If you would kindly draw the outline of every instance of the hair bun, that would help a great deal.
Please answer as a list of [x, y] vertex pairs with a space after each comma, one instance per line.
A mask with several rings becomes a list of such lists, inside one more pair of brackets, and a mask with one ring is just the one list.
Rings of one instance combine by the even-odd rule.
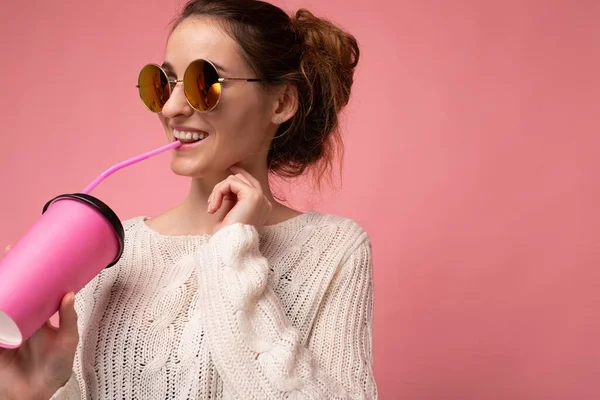
[[317, 70], [313, 71], [320, 74], [327, 79], [333, 79], [333, 82], [339, 82], [344, 89], [344, 96], [337, 100], [342, 100], [340, 106], [346, 105], [349, 100], [350, 92], [353, 81], [354, 69], [357, 65], [359, 58], [359, 49], [356, 39], [348, 33], [342, 30], [331, 22], [325, 19], [317, 17], [306, 9], [299, 9], [291, 19], [292, 27], [301, 40], [303, 49], [302, 63], [308, 72], [313, 69], [308, 66], [311, 65]]

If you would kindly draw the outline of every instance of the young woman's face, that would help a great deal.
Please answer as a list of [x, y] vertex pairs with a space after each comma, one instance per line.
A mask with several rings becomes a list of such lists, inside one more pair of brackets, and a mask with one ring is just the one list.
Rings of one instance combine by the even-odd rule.
[[[182, 83], [177, 84], [159, 116], [169, 141], [174, 140], [174, 130], [207, 135], [205, 139], [191, 145], [183, 146], [172, 152], [172, 169], [176, 174], [198, 178], [223, 175], [234, 163], [249, 169], [266, 161], [267, 154], [275, 129], [272, 119], [277, 106], [276, 98], [264, 90], [259, 82], [228, 81], [222, 83], [221, 98], [216, 108], [208, 112], [197, 112], [187, 103]], [[163, 67], [171, 77], [182, 80], [186, 69], [191, 62], [199, 58], [211, 61], [217, 67], [220, 77], [257, 78], [240, 54], [238, 46], [234, 40], [224, 32], [218, 23], [211, 19], [189, 18], [180, 23], [171, 34], [167, 43]]]

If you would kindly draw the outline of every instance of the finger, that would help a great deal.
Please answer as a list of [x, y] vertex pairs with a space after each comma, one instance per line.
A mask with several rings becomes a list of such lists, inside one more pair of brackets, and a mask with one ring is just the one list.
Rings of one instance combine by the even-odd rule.
[[223, 181], [216, 185], [211, 196], [209, 207], [209, 213], [213, 213], [219, 210], [225, 200], [233, 201], [237, 201], [237, 195], [241, 190], [242, 186], [246, 186], [248, 185], [231, 174], [227, 179]]
[[12, 246], [12, 244], [11, 246], [10, 244], [5, 247], [5, 252], [7, 252], [11, 250]]
[[239, 173], [234, 176], [239, 179], [243, 182], [250, 186], [254, 187], [254, 186], [243, 174]]
[[231, 200], [237, 199], [238, 194], [244, 189], [253, 188], [249, 185], [232, 175], [224, 181], [216, 185], [211, 196], [211, 202], [209, 206], [209, 213], [213, 213], [217, 211], [221, 206], [224, 198], [232, 195], [233, 199]]
[[247, 180], [250, 185], [262, 191], [262, 186], [261, 184], [254, 176], [244, 169], [238, 166], [233, 165], [230, 169], [230, 170], [236, 174], [242, 175]]
[[77, 343], [78, 339], [77, 322], [78, 317], [74, 307], [74, 294], [71, 292], [64, 296], [62, 300], [59, 312], [59, 321], [58, 336], [64, 341], [70, 344]]

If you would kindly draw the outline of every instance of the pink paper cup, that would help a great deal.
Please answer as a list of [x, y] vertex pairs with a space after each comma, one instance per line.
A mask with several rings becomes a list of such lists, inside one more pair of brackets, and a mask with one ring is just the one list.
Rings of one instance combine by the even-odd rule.
[[116, 264], [122, 255], [124, 243], [124, 230], [121, 222], [115, 213], [105, 204], [93, 196], [78, 193], [61, 195], [51, 200], [44, 206], [42, 215], [26, 233], [0, 261], [0, 347], [11, 349], [17, 348], [42, 326], [54, 314], [59, 310], [61, 301], [65, 294], [72, 292], [76, 293], [80, 290], [104, 269]]

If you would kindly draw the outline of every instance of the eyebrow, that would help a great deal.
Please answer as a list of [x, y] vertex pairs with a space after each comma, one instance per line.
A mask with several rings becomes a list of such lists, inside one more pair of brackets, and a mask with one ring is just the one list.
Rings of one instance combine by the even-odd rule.
[[[168, 72], [170, 72], [174, 74], [174, 69], [172, 64], [167, 61], [166, 61], [162, 63], [161, 67], [167, 71]], [[211, 62], [219, 71], [223, 73], [227, 73], [227, 70], [223, 67], [215, 62], [211, 61]]]

